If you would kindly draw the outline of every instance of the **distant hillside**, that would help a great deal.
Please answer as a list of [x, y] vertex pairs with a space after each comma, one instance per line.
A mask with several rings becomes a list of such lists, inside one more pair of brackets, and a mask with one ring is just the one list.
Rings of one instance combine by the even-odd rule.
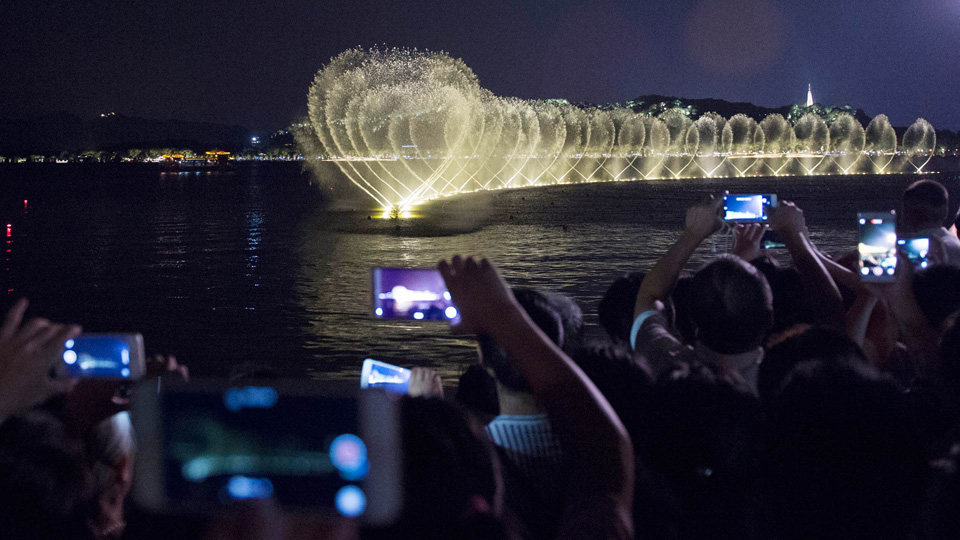
[[[683, 98], [651, 94], [640, 96], [623, 104], [637, 111], [645, 111], [649, 109], [670, 108], [679, 103], [681, 107], [693, 107], [698, 115], [708, 112], [715, 112], [728, 119], [737, 114], [744, 114], [759, 122], [769, 114], [780, 114], [787, 118], [794, 106], [787, 105], [776, 108], [763, 107], [747, 102], [730, 102], [725, 100], [708, 98], [699, 99]], [[849, 111], [865, 128], [871, 119], [863, 110], [850, 108]], [[832, 107], [836, 109], [848, 109], [844, 107]]]
[[0, 154], [57, 154], [61, 152], [78, 152], [90, 150], [122, 150], [141, 147], [169, 147], [201, 150], [220, 148], [232, 151], [242, 148], [249, 140], [249, 130], [240, 126], [227, 126], [210, 123], [175, 120], [155, 120], [117, 115], [87, 119], [68, 113], [59, 113], [30, 119], [0, 119]]

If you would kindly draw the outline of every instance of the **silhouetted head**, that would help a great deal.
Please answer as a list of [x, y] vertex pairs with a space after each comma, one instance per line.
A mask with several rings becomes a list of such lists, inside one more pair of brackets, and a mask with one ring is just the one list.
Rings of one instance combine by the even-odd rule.
[[499, 405], [495, 380], [481, 364], [471, 364], [460, 377], [454, 399], [465, 408], [476, 413], [495, 416], [499, 414]]
[[627, 430], [636, 447], [647, 438], [646, 412], [653, 384], [653, 380], [643, 360], [638, 358], [623, 344], [604, 342], [593, 342], [584, 345], [572, 353], [572, 358], [609, 402]]
[[119, 533], [117, 526], [124, 522], [124, 510], [126, 497], [132, 485], [134, 462], [136, 450], [135, 438], [129, 414], [125, 411], [116, 414], [99, 423], [85, 438], [85, 450], [95, 483], [99, 513], [96, 530], [113, 530]]
[[952, 398], [954, 407], [960, 408], [960, 326], [955, 319], [950, 327], [944, 334], [941, 340], [940, 347], [940, 373], [943, 380], [949, 391], [948, 399]]
[[954, 443], [945, 456], [932, 462], [932, 479], [923, 514], [923, 532], [920, 537], [932, 540], [953, 540], [960, 537], [960, 514], [957, 510], [960, 506], [960, 443]]
[[960, 310], [960, 267], [940, 264], [917, 271], [913, 277], [912, 287], [918, 306], [932, 326], [938, 328], [953, 314]]
[[680, 538], [751, 539], [759, 496], [763, 432], [759, 404], [744, 381], [737, 376], [706, 365], [694, 364], [668, 374], [657, 381], [646, 413], [650, 427], [649, 435], [640, 447], [642, 461], [664, 481], [666, 500], [672, 500], [676, 517], [673, 526]]
[[834, 538], [839, 539], [904, 539], [917, 522], [919, 506], [925, 482], [926, 456], [915, 419], [905, 397], [891, 378], [879, 375], [872, 366], [851, 362], [812, 361], [799, 364], [790, 374], [768, 410], [770, 470], [768, 499], [771, 523], [778, 539]]
[[946, 222], [948, 210], [948, 193], [944, 186], [934, 180], [920, 180], [910, 185], [904, 193], [903, 200], [902, 225], [911, 230], [920, 230], [930, 228], [942, 227]]
[[502, 511], [502, 484], [497, 457], [489, 440], [462, 409], [441, 399], [412, 398], [404, 397], [401, 403], [404, 503], [401, 517], [396, 525], [384, 531], [369, 531], [363, 536], [371, 538], [434, 539], [460, 538], [496, 538], [505, 534], [500, 518]]
[[770, 287], [763, 275], [752, 265], [733, 255], [723, 255], [698, 271], [693, 277], [688, 294], [688, 306], [691, 320], [696, 330], [697, 339], [711, 350], [723, 354], [735, 354], [750, 351], [760, 345], [773, 325], [773, 307]]
[[[554, 303], [544, 294], [535, 290], [520, 288], [513, 288], [513, 294], [518, 302], [532, 320], [546, 335], [549, 339], [562, 348], [564, 344], [563, 322], [554, 307]], [[493, 339], [481, 334], [477, 338], [481, 363], [493, 371], [494, 376], [500, 384], [509, 389], [522, 392], [528, 392], [528, 387], [521, 374], [515, 365], [508, 357], [506, 353]]]
[[796, 366], [804, 362], [820, 360], [830, 362], [841, 362], [867, 364], [868, 360], [859, 346], [846, 336], [830, 329], [819, 327], [814, 327], [780, 342], [769, 349], [760, 365], [758, 376], [758, 390], [761, 401], [765, 406], [769, 405], [779, 392], [787, 377]]
[[579, 346], [583, 332], [583, 315], [582, 310], [575, 300], [565, 295], [550, 291], [539, 291], [546, 299], [548, 304], [560, 320], [562, 328], [562, 339], [561, 348], [568, 354]]
[[773, 301], [774, 321], [771, 333], [779, 333], [789, 329], [797, 324], [813, 322], [804, 289], [803, 279], [797, 270], [792, 267], [781, 267], [772, 258], [765, 256], [750, 262], [766, 279], [770, 287]]
[[633, 272], [616, 279], [606, 291], [598, 306], [598, 315], [599, 323], [612, 340], [622, 343], [629, 343], [630, 333], [634, 318], [637, 295], [645, 275], [641, 272]]
[[81, 443], [70, 436], [64, 423], [49, 413], [36, 410], [7, 419], [0, 428], [0, 509], [0, 536], [6, 539], [93, 539], [88, 523], [96, 521], [97, 512], [95, 483], [86, 465]]
[[666, 312], [682, 342], [688, 344], [693, 344], [696, 340], [696, 329], [691, 319], [691, 304], [690, 295], [692, 280], [692, 276], [681, 276], [677, 280], [671, 293], [670, 302], [665, 307], [667, 308]]

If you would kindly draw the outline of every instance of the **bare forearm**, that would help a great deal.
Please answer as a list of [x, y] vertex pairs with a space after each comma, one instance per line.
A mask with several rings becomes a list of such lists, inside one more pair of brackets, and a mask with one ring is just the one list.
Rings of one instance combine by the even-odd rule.
[[843, 305], [843, 299], [838, 287], [816, 253], [814, 248], [806, 237], [799, 233], [784, 235], [785, 243], [795, 265], [802, 277], [809, 294], [818, 300], [814, 303], [818, 321], [822, 323], [837, 327], [842, 327]]
[[862, 347], [864, 346], [867, 331], [871, 317], [878, 300], [876, 296], [865, 293], [860, 293], [853, 305], [846, 315], [846, 331], [848, 337]]
[[685, 230], [677, 241], [658, 261], [653, 268], [644, 278], [637, 296], [634, 316], [654, 308], [657, 300], [664, 300], [668, 292], [672, 288], [690, 257], [703, 240]]
[[504, 314], [490, 330], [492, 338], [505, 349], [509, 357], [515, 361], [535, 398], [546, 407], [552, 424], [577, 465], [576, 470], [586, 471], [579, 480], [580, 485], [631, 496], [633, 481], [633, 450], [628, 436], [619, 419], [601, 393], [578, 367], [536, 327], [519, 306], [514, 305], [504, 310]]
[[821, 262], [835, 282], [851, 290], [855, 291], [863, 289], [859, 276], [854, 272], [832, 260], [822, 253], [817, 251], [819, 261]]

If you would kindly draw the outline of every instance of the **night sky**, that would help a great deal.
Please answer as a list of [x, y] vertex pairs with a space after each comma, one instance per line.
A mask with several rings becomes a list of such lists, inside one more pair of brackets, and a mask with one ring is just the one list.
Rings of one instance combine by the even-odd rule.
[[443, 50], [463, 59], [477, 74], [481, 84], [498, 95], [606, 103], [654, 93], [695, 98], [710, 97], [775, 106], [803, 102], [809, 82], [819, 103], [862, 107], [870, 116], [886, 112], [894, 125], [907, 125], [921, 115], [940, 129], [960, 130], [960, 0], [675, 0], [656, 2], [600, 0], [480, 1], [257, 0], [221, 1], [82, 1], [64, 2], [12, 0], [0, 8], [0, 117], [26, 117], [63, 110], [87, 117], [111, 111], [131, 116], [211, 121], [264, 129], [279, 129], [306, 112], [306, 91], [317, 69], [349, 46], [380, 44]]

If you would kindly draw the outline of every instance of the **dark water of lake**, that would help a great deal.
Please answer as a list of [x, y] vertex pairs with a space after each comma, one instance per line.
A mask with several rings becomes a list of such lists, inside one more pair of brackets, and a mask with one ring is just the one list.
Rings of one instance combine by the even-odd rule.
[[[589, 323], [595, 322], [596, 303], [609, 283], [623, 272], [649, 268], [679, 233], [685, 208], [708, 192], [774, 193], [803, 207], [814, 242], [830, 252], [856, 247], [855, 212], [891, 209], [914, 176], [880, 176], [690, 180], [557, 186], [464, 196], [425, 206], [419, 212], [435, 216], [429, 225], [404, 223], [399, 231], [383, 220], [367, 220], [366, 203], [355, 204], [357, 211], [332, 210], [322, 197], [328, 188], [313, 187], [297, 163], [265, 163], [240, 166], [236, 171], [210, 174], [162, 174], [158, 167], [129, 165], [0, 166], [0, 225], [11, 224], [0, 272], [0, 309], [21, 295], [32, 299], [32, 314], [80, 323], [89, 331], [142, 331], [149, 351], [174, 353], [198, 375], [223, 376], [242, 363], [254, 362], [287, 376], [338, 379], [358, 377], [360, 362], [367, 356], [398, 364], [434, 366], [448, 379], [456, 376], [475, 355], [470, 341], [450, 336], [444, 323], [401, 323], [373, 320], [369, 315], [369, 267], [374, 266], [428, 267], [458, 252], [492, 257], [512, 284], [558, 290], [580, 301]], [[729, 238], [718, 238], [700, 249], [692, 265], [728, 247]], [[926, 176], [941, 180], [960, 201], [960, 174]], [[469, 213], [468, 227], [453, 217]]]

